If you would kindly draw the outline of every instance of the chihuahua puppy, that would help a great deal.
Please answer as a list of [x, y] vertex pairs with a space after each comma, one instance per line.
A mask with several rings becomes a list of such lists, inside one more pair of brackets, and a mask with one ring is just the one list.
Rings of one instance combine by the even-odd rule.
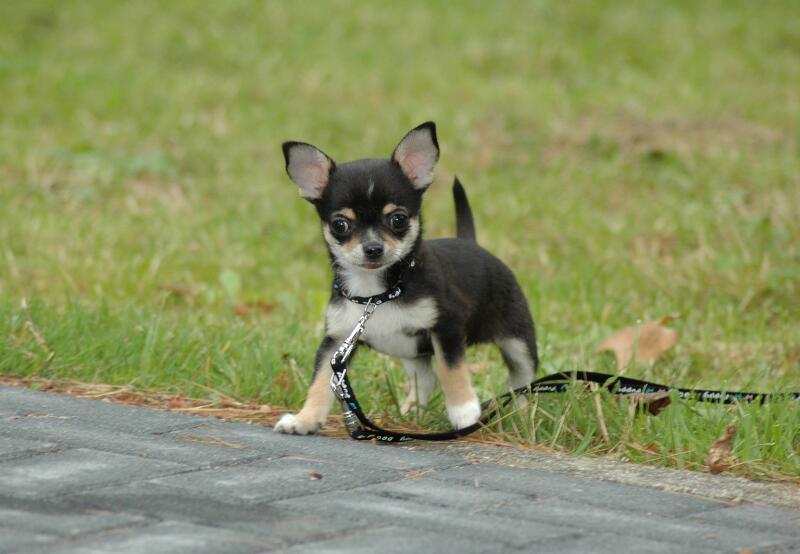
[[426, 122], [408, 132], [388, 159], [365, 159], [338, 164], [317, 147], [301, 142], [283, 143], [287, 174], [299, 186], [300, 194], [316, 208], [334, 271], [334, 288], [325, 313], [325, 335], [317, 352], [312, 382], [303, 408], [296, 414], [285, 414], [274, 427], [277, 432], [306, 435], [318, 431], [326, 419], [334, 398], [330, 385], [332, 355], [362, 315], [365, 306], [348, 301], [347, 296], [367, 297], [383, 293], [402, 279], [403, 293], [395, 300], [379, 305], [369, 321], [359, 342], [383, 353], [400, 358], [413, 387], [402, 408], [404, 413], [415, 405], [425, 407], [432, 394], [437, 376], [442, 388], [449, 420], [457, 430], [477, 422], [482, 412], [464, 360], [466, 346], [491, 341], [498, 346], [510, 373], [509, 384], [512, 389], [529, 384], [538, 366], [534, 327], [525, 298], [512, 272], [499, 260], [477, 244], [471, 211], [465, 194], [457, 178], [453, 188], [457, 220], [457, 239], [422, 240], [421, 196], [432, 182], [434, 167], [440, 155], [434, 122]]

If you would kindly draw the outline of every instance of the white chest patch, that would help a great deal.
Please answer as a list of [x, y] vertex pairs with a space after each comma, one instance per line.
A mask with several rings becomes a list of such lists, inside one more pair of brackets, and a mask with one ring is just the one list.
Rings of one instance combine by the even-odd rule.
[[373, 271], [362, 269], [355, 267], [340, 268], [340, 274], [342, 278], [345, 289], [349, 294], [359, 296], [370, 296], [378, 294], [387, 288], [382, 278], [383, 270], [379, 271]]
[[[418, 354], [418, 337], [414, 336], [415, 332], [431, 329], [436, 322], [438, 315], [438, 311], [432, 298], [424, 298], [412, 304], [398, 304], [390, 302], [378, 306], [367, 323], [365, 331], [360, 338], [376, 350], [388, 355], [403, 358], [415, 358]], [[364, 311], [364, 307], [349, 301], [327, 306], [326, 315], [326, 328], [328, 335], [340, 340], [349, 334]]]

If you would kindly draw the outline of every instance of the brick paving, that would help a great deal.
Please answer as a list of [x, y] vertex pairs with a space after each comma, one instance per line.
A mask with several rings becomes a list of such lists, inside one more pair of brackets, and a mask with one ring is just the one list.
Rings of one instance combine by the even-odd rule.
[[447, 552], [472, 553], [534, 551], [541, 554], [646, 552], [651, 553], [800, 553], [800, 511], [746, 503], [731, 505], [716, 500], [536, 469], [519, 469], [491, 463], [473, 464], [460, 457], [418, 449], [362, 443], [325, 437], [281, 436], [264, 427], [157, 411], [18, 388], [0, 387], [0, 553], [163, 553], [356, 552], [389, 554], [397, 552]]

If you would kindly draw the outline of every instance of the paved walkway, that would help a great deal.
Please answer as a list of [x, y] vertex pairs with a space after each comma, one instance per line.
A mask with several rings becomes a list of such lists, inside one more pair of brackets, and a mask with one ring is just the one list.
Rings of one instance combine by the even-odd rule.
[[532, 469], [517, 469], [495, 464], [471, 464], [460, 457], [409, 448], [366, 444], [324, 437], [305, 438], [279, 435], [263, 427], [181, 415], [0, 386], [0, 553], [163, 553], [352, 552], [478, 553], [527, 551], [541, 553], [636, 553], [800, 552], [800, 512], [751, 504], [731, 505], [704, 498]]

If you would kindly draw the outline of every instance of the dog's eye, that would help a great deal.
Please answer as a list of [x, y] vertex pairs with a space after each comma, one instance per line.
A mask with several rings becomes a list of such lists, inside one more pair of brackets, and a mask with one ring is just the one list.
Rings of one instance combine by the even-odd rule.
[[331, 229], [334, 234], [341, 237], [347, 235], [351, 230], [351, 224], [349, 220], [343, 217], [337, 217], [331, 221], [330, 226]]
[[405, 230], [408, 224], [408, 216], [404, 213], [400, 212], [396, 212], [390, 215], [389, 222], [390, 226], [393, 231], [401, 231]]

